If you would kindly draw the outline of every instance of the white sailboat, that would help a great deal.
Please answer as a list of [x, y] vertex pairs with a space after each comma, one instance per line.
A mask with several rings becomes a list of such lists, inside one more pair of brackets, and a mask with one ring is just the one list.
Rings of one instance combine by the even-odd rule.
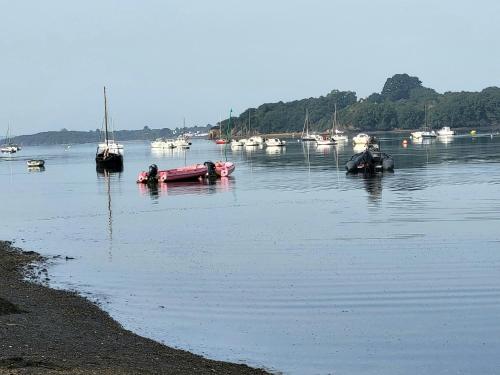
[[4, 140], [4, 144], [0, 147], [0, 152], [5, 153], [15, 153], [21, 149], [18, 145], [12, 143], [11, 141], [10, 126], [8, 126], [6, 136]]
[[339, 130], [339, 128], [337, 120], [337, 106], [335, 102], [335, 108], [333, 120], [333, 131], [332, 138], [337, 142], [347, 142], [348, 140], [348, 136], [341, 130]]
[[309, 120], [309, 116], [308, 109], [306, 109], [306, 113], [304, 123], [303, 129], [301, 137], [302, 141], [316, 141], [315, 134], [311, 133], [309, 133], [309, 127], [310, 125]]

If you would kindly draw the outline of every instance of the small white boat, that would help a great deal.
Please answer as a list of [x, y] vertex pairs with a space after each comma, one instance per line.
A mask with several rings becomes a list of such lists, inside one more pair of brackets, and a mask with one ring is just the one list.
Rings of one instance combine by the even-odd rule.
[[155, 141], [151, 142], [151, 148], [156, 149], [171, 149], [176, 147], [174, 139], [157, 138]]
[[446, 136], [452, 136], [456, 133], [453, 131], [452, 131], [450, 127], [446, 126], [445, 126], [438, 130], [437, 133], [440, 136], [448, 137]]
[[411, 132], [411, 138], [414, 139], [421, 139], [422, 137], [422, 131], [414, 131], [416, 132]]
[[357, 136], [353, 137], [353, 143], [356, 144], [366, 145], [369, 141], [370, 137], [368, 134], [364, 133], [359, 133]]
[[316, 144], [319, 146], [331, 145], [335, 145], [336, 144], [335, 140], [331, 137], [327, 136], [323, 136], [322, 138], [320, 135], [320, 137], [316, 139]]
[[421, 137], [424, 138], [436, 138], [437, 136], [436, 132], [433, 130], [429, 131], [422, 131], [421, 133]]
[[348, 140], [348, 136], [344, 134], [341, 134], [344, 132], [338, 131], [339, 133], [334, 134], [332, 137], [333, 140], [337, 142], [347, 142]]
[[32, 167], [43, 167], [45, 163], [45, 161], [40, 159], [31, 159], [27, 161], [27, 166], [31, 168]]
[[0, 152], [5, 153], [16, 153], [17, 151], [17, 147], [10, 145], [5, 145], [0, 148]]
[[283, 141], [278, 138], [268, 138], [270, 139], [266, 139], [265, 142], [266, 146], [271, 147], [281, 147], [286, 145], [286, 141]]
[[233, 139], [232, 141], [231, 139], [231, 147], [241, 147], [245, 145], [244, 143], [239, 140], [237, 140]]
[[180, 148], [189, 148], [190, 146], [190, 145], [189, 141], [184, 138], [177, 138], [174, 142], [175, 147]]
[[252, 147], [259, 146], [261, 143], [255, 138], [257, 137], [251, 137], [245, 142], [245, 146], [248, 147]]

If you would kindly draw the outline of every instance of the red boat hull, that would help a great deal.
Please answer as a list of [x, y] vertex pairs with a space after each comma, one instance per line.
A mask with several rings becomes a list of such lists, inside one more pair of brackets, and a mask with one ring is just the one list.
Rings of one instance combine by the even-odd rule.
[[225, 144], [229, 143], [228, 140], [224, 139], [218, 139], [214, 142], [216, 142], [216, 144]]
[[[160, 182], [183, 181], [196, 179], [203, 176], [207, 175], [207, 166], [200, 164], [193, 165], [179, 168], [166, 170], [162, 170], [158, 171], [157, 177], [157, 181]], [[139, 183], [144, 183], [148, 182], [149, 173], [144, 171], [139, 174], [137, 181]]]
[[221, 177], [226, 177], [230, 175], [235, 169], [235, 164], [231, 162], [222, 162], [220, 161], [215, 163], [215, 170], [217, 175]]

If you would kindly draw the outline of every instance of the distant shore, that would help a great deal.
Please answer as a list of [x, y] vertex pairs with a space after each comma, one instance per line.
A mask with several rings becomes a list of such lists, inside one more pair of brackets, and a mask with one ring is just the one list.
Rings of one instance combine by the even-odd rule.
[[0, 241], [0, 374], [192, 374], [268, 374], [264, 370], [252, 368], [246, 365], [210, 360], [186, 351], [171, 348], [126, 330], [95, 304], [73, 292], [55, 290], [34, 281], [44, 281], [47, 275], [44, 265], [46, 259], [34, 252], [25, 252], [13, 247], [10, 242]]

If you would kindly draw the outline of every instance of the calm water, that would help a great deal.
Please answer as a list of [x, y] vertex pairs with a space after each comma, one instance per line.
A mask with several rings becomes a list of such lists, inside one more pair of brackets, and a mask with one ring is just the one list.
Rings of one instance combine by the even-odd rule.
[[[12, 158], [0, 158], [2, 213], [1, 239], [15, 239], [17, 245], [49, 255], [60, 254], [77, 258], [71, 261], [55, 260], [49, 271], [53, 286], [77, 290], [98, 300], [110, 314], [132, 330], [165, 343], [218, 359], [241, 362], [291, 374], [499, 374], [500, 362], [500, 137], [456, 138], [447, 143], [412, 144], [403, 149], [398, 138], [386, 136], [381, 145], [395, 157], [396, 173], [373, 179], [346, 176], [342, 167], [353, 151], [351, 146], [318, 148], [291, 141], [285, 149], [226, 150], [228, 159], [238, 163], [233, 178], [212, 185], [196, 183], [167, 185], [154, 190], [135, 184], [136, 173], [155, 161], [161, 168], [224, 158], [223, 148], [207, 141], [197, 140], [187, 152], [152, 153], [147, 143], [126, 143], [125, 168], [122, 174], [97, 175], [93, 161], [94, 145], [78, 145], [65, 152], [63, 147], [28, 147]], [[29, 173], [24, 161], [33, 156], [46, 158], [46, 171]]]

